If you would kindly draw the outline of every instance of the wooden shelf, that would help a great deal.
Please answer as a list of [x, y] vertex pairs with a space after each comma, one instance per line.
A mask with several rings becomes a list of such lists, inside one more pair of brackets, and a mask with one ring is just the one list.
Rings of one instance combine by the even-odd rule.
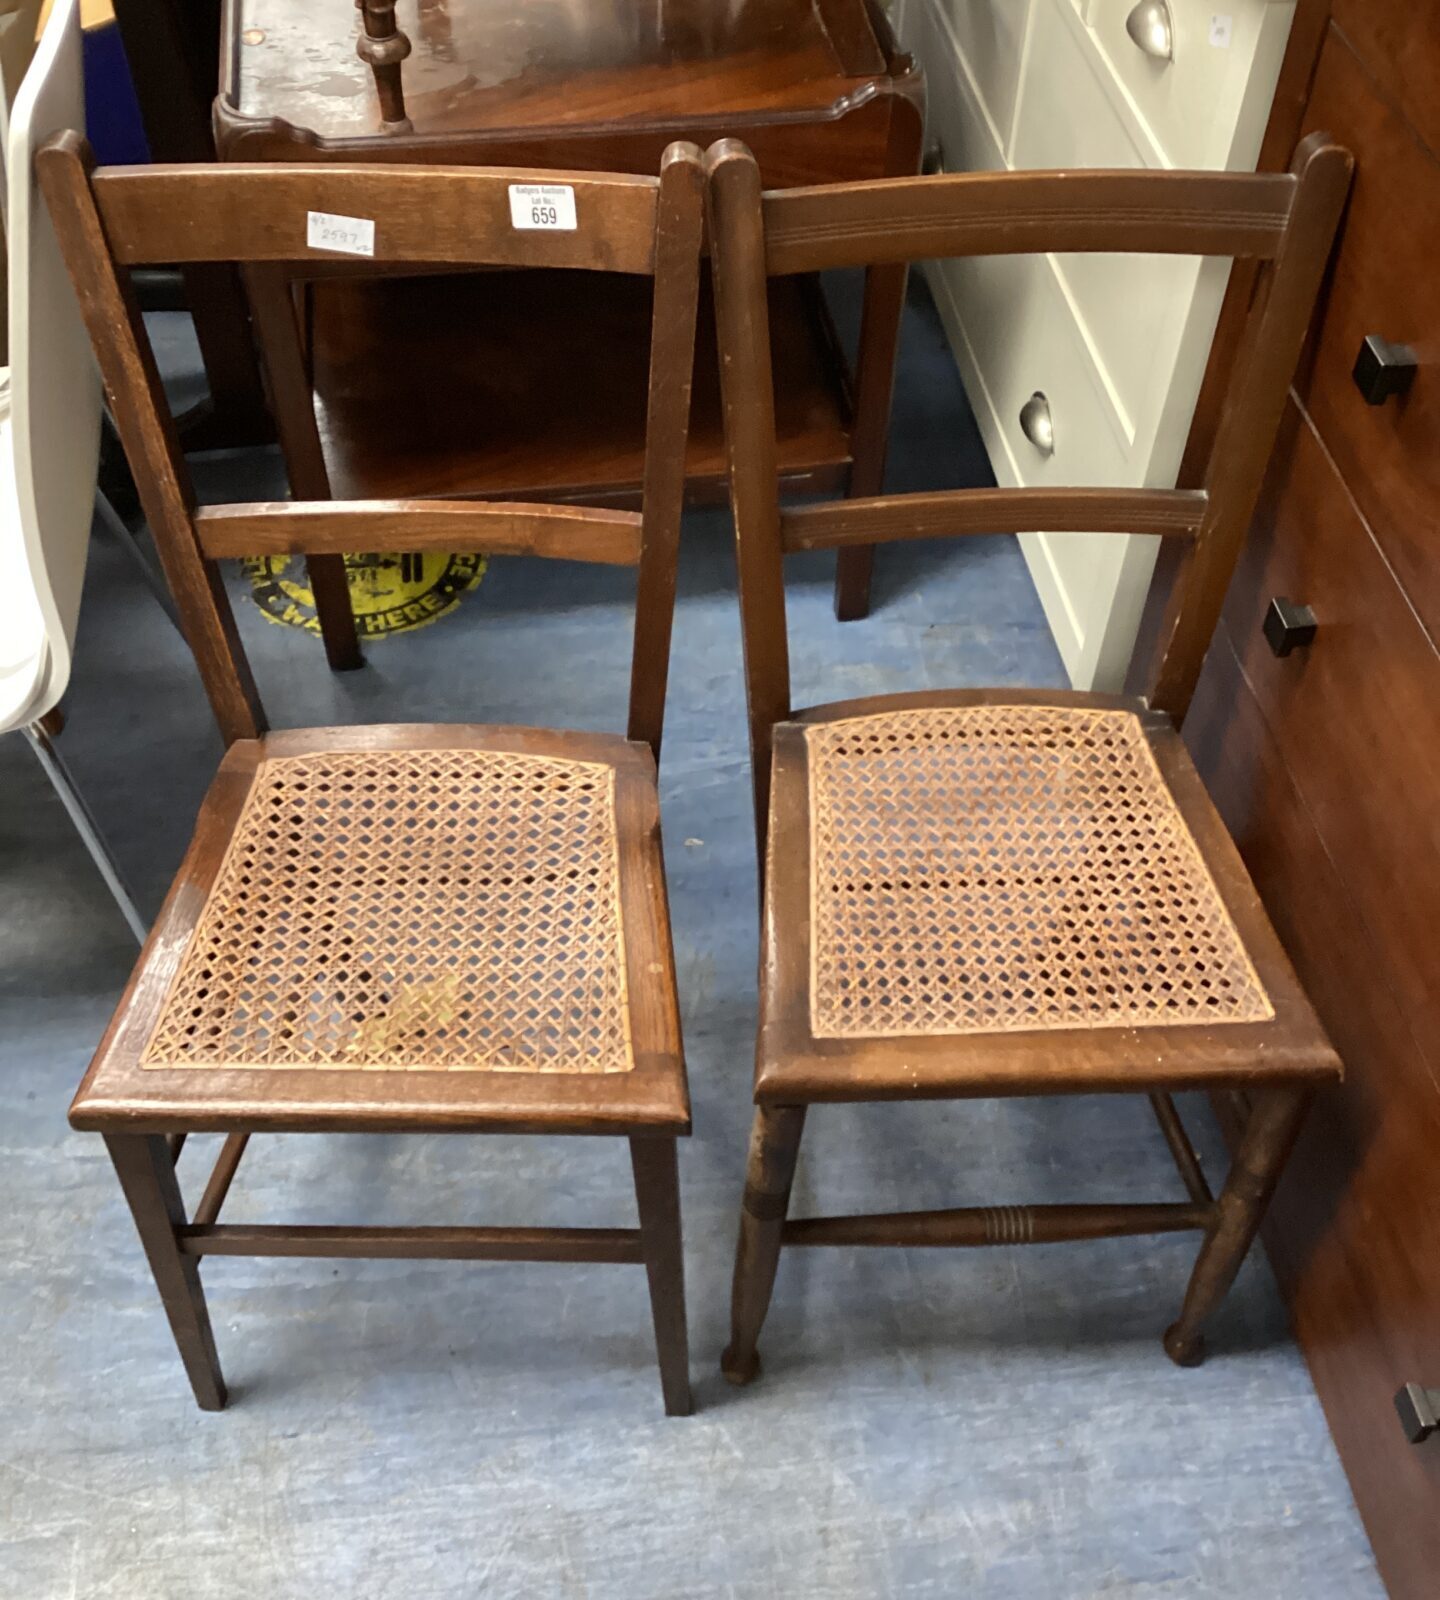
[[[311, 333], [317, 420], [335, 498], [438, 496], [591, 500], [611, 504], [634, 499], [641, 480], [650, 310], [650, 282], [613, 274], [496, 271], [453, 276], [320, 280], [313, 285]], [[847, 378], [817, 283], [803, 278], [772, 281], [771, 312], [782, 470], [792, 491], [842, 488], [850, 459], [850, 411]], [[713, 324], [707, 284], [700, 322], [688, 465], [692, 498], [718, 498], [724, 489], [724, 447]]]

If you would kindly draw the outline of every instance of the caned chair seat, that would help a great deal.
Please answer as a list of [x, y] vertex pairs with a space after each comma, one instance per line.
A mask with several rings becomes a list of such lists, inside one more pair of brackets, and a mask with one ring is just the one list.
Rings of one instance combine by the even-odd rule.
[[[760, 1099], [875, 1098], [923, 1093], [991, 1093], [1015, 1076], [1053, 1078], [1056, 1088], [1121, 1088], [1131, 1068], [1146, 1084], [1212, 1081], [1230, 1066], [1252, 1076], [1257, 1057], [1282, 1074], [1333, 1076], [1338, 1066], [1169, 718], [1117, 697], [990, 692], [902, 696], [829, 706], [776, 725], [768, 848]], [[1115, 1068], [1115, 1039], [1130, 1036], [1137, 1045], [1132, 1065]]]
[[404, 1125], [457, 1126], [615, 1122], [684, 1128], [688, 1121], [662, 883], [654, 763], [649, 747], [620, 737], [435, 725], [277, 733], [231, 746], [204, 806], [194, 842], [132, 984], [132, 996], [75, 1104], [77, 1124], [110, 1129], [154, 1117], [169, 1127]]

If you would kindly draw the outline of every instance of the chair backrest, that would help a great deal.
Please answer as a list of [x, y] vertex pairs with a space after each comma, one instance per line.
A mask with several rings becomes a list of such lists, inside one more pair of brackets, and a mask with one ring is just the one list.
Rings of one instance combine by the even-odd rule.
[[[1261, 484], [1348, 187], [1353, 163], [1348, 152], [1318, 133], [1300, 145], [1289, 173], [1263, 175], [1137, 171], [1025, 172], [908, 178], [762, 193], [754, 158], [731, 139], [712, 146], [706, 158], [726, 434], [736, 530], [757, 818], [763, 836], [768, 805], [769, 729], [791, 712], [782, 558], [791, 551], [864, 545], [913, 537], [1032, 531], [1161, 535], [1184, 543], [1163, 622], [1150, 703], [1180, 721], [1189, 702]], [[1204, 475], [1196, 489], [1025, 488], [896, 495], [779, 509], [766, 276], [955, 256], [1052, 252], [1199, 254], [1263, 262], [1254, 304]]]
[[20, 540], [45, 637], [46, 665], [25, 717], [32, 721], [57, 704], [68, 683], [93, 517], [102, 409], [101, 383], [87, 332], [69, 285], [53, 226], [36, 187], [34, 151], [58, 130], [84, 127], [84, 101], [79, 0], [57, 0], [11, 111], [5, 152], [11, 424], [14, 492], [0, 537]]
[[[94, 170], [83, 138], [68, 133], [53, 140], [37, 158], [41, 181], [93, 341], [117, 425], [212, 705], [227, 742], [263, 732], [265, 721], [217, 565], [220, 558], [245, 555], [442, 550], [537, 555], [638, 567], [637, 603], [628, 733], [658, 751], [668, 666], [685, 461], [703, 215], [701, 156], [695, 145], [672, 144], [657, 177], [445, 167], [231, 164]], [[257, 503], [198, 508], [127, 271], [151, 263], [227, 262], [264, 273], [277, 264], [315, 262], [307, 238], [319, 227], [339, 225], [366, 239], [367, 267], [539, 267], [606, 271], [654, 278], [645, 464], [640, 512], [536, 504], [422, 500]], [[575, 227], [516, 228], [511, 188], [537, 182], [566, 185], [573, 191]]]

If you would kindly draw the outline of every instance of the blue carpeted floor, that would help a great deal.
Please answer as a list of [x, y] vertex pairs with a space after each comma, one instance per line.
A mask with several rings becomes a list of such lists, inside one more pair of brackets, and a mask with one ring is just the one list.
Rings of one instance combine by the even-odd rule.
[[[4, 1600], [312, 1600], [586, 1597], [590, 1600], [910, 1600], [1368, 1599], [1382, 1593], [1345, 1481], [1265, 1264], [1250, 1261], [1217, 1325], [1207, 1366], [1180, 1373], [1160, 1350], [1195, 1248], [1183, 1238], [976, 1252], [820, 1251], [782, 1260], [760, 1383], [737, 1393], [717, 1373], [749, 1116], [756, 911], [738, 631], [725, 519], [710, 513], [687, 526], [662, 784], [664, 827], [697, 1136], [680, 1150], [697, 1416], [662, 1419], [642, 1273], [630, 1268], [211, 1260], [205, 1278], [233, 1405], [221, 1416], [196, 1411], [101, 1141], [69, 1132], [64, 1111], [134, 958], [122, 924], [19, 737], [0, 742], [0, 1592]], [[277, 724], [436, 718], [620, 728], [629, 648], [629, 577], [621, 572], [498, 561], [459, 612], [427, 630], [373, 645], [365, 671], [332, 678], [316, 641], [241, 613]], [[1180, 1196], [1144, 1100], [1099, 1099], [819, 1110], [807, 1130], [795, 1209], [883, 1209], [1012, 1200]], [[100, 544], [94, 557], [64, 749], [150, 913], [176, 864], [221, 747], [187, 655], [118, 553]], [[277, 1137], [254, 1142], [227, 1208], [227, 1220], [629, 1223], [634, 1216], [626, 1151], [619, 1141]], [[1059, 684], [1062, 670], [1016, 545], [1005, 539], [883, 551], [872, 618], [841, 627], [831, 619], [827, 562], [795, 561], [790, 585], [797, 703], [928, 685]], [[891, 482], [899, 488], [980, 480], [980, 450], [933, 311], [917, 289], [907, 324]], [[274, 459], [247, 455], [202, 464], [209, 497], [279, 486]], [[193, 1202], [216, 1140], [196, 1139], [181, 1163]], [[1189, 1106], [1213, 1168], [1220, 1155], [1204, 1106]]]

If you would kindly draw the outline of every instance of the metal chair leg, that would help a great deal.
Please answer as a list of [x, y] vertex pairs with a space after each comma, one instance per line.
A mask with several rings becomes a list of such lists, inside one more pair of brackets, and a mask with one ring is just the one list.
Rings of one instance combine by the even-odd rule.
[[95, 514], [104, 531], [116, 541], [131, 559], [155, 599], [183, 639], [184, 633], [177, 609], [164, 578], [154, 567], [141, 548], [135, 536], [102, 491], [97, 489], [95, 501]]
[[132, 895], [99, 830], [94, 818], [69, 771], [43, 727], [35, 723], [26, 726], [24, 731], [36, 755], [137, 941], [143, 945], [148, 935], [148, 929], [135, 904]]

